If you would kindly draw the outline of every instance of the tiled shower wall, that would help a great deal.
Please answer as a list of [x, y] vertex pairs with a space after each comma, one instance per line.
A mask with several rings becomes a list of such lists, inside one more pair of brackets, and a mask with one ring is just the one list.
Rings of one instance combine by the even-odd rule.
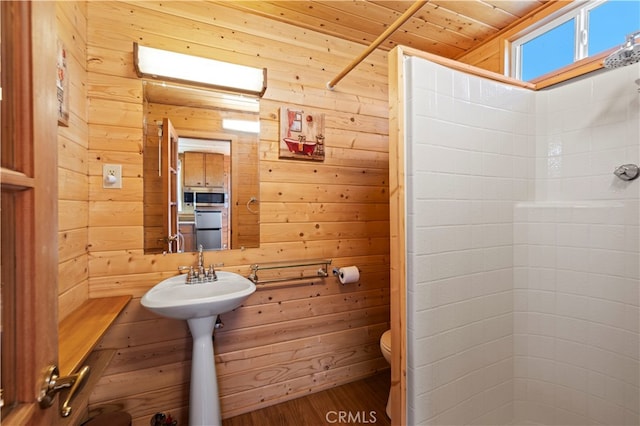
[[617, 165], [640, 162], [640, 94], [634, 81], [640, 77], [640, 67], [635, 65], [619, 69], [602, 71], [579, 80], [536, 93], [536, 176], [535, 201], [518, 204], [515, 209], [514, 245], [514, 418], [515, 424], [530, 422], [548, 425], [584, 425], [588, 424], [639, 425], [639, 363], [639, 212], [638, 205], [640, 181], [624, 182], [611, 173]]
[[408, 101], [407, 190], [408, 340], [408, 424], [503, 424], [511, 422], [513, 409], [513, 204], [527, 199], [534, 186], [528, 176], [532, 155], [534, 99], [531, 91], [509, 87], [462, 73], [416, 58], [407, 58]]
[[477, 424], [639, 424], [638, 361], [639, 294], [638, 207], [640, 181], [625, 183], [612, 176], [613, 168], [623, 163], [639, 163], [639, 96], [635, 82], [640, 73], [638, 66], [600, 72], [580, 80], [539, 92], [518, 89], [463, 74], [417, 58], [407, 58], [407, 204], [408, 420], [410, 424], [448, 425]]

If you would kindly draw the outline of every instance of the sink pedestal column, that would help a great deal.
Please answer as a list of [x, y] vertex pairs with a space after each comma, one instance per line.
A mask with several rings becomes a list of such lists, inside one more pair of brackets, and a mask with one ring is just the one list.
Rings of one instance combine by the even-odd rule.
[[195, 318], [187, 320], [193, 340], [193, 346], [190, 391], [189, 422], [190, 426], [213, 426], [221, 424], [221, 417], [212, 338], [216, 316], [211, 317]]

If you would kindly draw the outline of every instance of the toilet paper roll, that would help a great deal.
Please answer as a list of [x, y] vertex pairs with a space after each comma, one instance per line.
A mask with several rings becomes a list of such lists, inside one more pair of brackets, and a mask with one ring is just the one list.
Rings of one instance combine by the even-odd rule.
[[339, 281], [343, 284], [354, 283], [359, 281], [359, 269], [355, 266], [344, 267], [339, 269], [338, 274]]

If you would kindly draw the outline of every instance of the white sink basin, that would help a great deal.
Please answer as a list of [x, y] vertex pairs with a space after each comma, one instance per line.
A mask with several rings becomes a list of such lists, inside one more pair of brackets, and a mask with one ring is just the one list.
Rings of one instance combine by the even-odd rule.
[[186, 284], [186, 273], [163, 280], [148, 291], [141, 299], [141, 304], [146, 308], [160, 315], [167, 317], [186, 320], [194, 318], [212, 317], [233, 310], [242, 304], [256, 289], [255, 284], [246, 278], [236, 273], [224, 271], [216, 271], [217, 281], [204, 283]]
[[187, 273], [163, 280], [148, 291], [141, 299], [142, 306], [162, 316], [178, 319], [186, 320], [193, 339], [192, 353], [189, 414], [190, 426], [221, 425], [221, 416], [215, 367], [212, 337], [217, 316], [237, 308], [256, 290], [256, 284], [238, 274], [219, 270], [217, 274], [217, 281], [191, 284], [186, 284]]

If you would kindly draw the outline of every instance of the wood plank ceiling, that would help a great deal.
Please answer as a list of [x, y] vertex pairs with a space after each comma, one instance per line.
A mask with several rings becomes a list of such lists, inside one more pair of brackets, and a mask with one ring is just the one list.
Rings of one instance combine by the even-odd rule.
[[[521, 0], [515, 1], [493, 0], [431, 0], [381, 45], [381, 49], [389, 50], [399, 44], [413, 47], [417, 49], [449, 58], [456, 59], [531, 11], [543, 6], [548, 0]], [[227, 6], [287, 23], [366, 45], [371, 43], [411, 5], [413, 1], [388, 1], [350, 0], [314, 1], [228, 1], [222, 2]]]

